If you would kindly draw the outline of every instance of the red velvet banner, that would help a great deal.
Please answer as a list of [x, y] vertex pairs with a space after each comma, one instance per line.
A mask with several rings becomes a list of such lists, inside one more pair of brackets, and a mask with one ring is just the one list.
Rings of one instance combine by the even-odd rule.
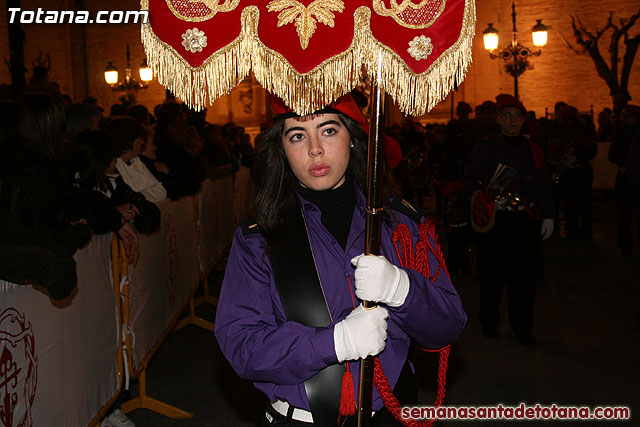
[[[425, 78], [437, 68], [440, 80], [454, 74], [460, 80], [470, 60], [470, 46], [475, 24], [475, 4], [471, 0], [202, 0], [142, 0], [143, 8], [148, 5], [150, 26], [143, 26], [143, 38], [147, 51], [162, 49], [162, 55], [177, 55], [194, 71], [225, 55], [224, 63], [234, 77], [242, 77], [236, 70], [267, 68], [274, 64], [280, 67], [269, 72], [286, 72], [302, 79], [291, 85], [309, 84], [321, 92], [319, 103], [335, 98], [353, 88], [363, 64], [371, 74], [373, 52], [381, 52], [385, 57], [384, 69], [390, 73], [406, 80], [405, 85], [414, 85], [416, 76]], [[286, 101], [292, 101], [286, 91], [315, 95], [306, 90], [287, 87], [290, 77], [281, 81], [265, 77], [267, 89], [272, 89]], [[406, 92], [410, 87], [390, 91], [403, 98], [400, 104], [409, 102]], [[150, 61], [155, 69], [167, 64], [156, 51], [155, 60]], [[450, 87], [453, 83], [441, 82], [440, 86]], [[215, 68], [223, 72], [221, 63], [216, 63]], [[191, 85], [198, 86], [195, 75]], [[399, 66], [404, 75], [397, 75]], [[196, 95], [192, 103], [199, 103]], [[436, 95], [430, 88], [429, 95]], [[222, 80], [231, 76], [220, 76]]]

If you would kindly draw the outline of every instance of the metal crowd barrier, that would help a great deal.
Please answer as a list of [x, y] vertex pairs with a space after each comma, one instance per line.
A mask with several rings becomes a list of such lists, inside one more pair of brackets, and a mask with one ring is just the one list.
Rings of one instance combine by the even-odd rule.
[[[204, 296], [197, 301], [215, 304], [217, 300], [208, 294], [206, 277], [226, 253], [238, 221], [237, 209], [247, 212], [249, 199], [244, 192], [251, 192], [247, 170], [241, 170], [233, 177], [229, 174], [205, 181], [202, 190], [196, 196], [183, 198], [176, 202], [165, 201], [158, 204], [162, 214], [161, 229], [149, 236], [139, 235], [140, 257], [135, 266], [128, 266], [121, 242], [113, 235], [94, 236], [90, 244], [77, 253], [78, 287], [73, 296], [59, 303], [32, 288], [0, 281], [0, 402], [10, 402], [2, 411], [2, 424], [7, 426], [58, 425], [71, 426], [98, 425], [101, 418], [131, 379], [138, 378], [138, 396], [121, 405], [124, 412], [145, 408], [175, 418], [189, 418], [192, 414], [150, 397], [146, 389], [146, 367], [171, 331], [191, 323], [213, 331], [213, 324], [194, 315], [194, 296], [200, 283], [204, 284]], [[188, 316], [180, 320], [185, 307], [189, 307]]]

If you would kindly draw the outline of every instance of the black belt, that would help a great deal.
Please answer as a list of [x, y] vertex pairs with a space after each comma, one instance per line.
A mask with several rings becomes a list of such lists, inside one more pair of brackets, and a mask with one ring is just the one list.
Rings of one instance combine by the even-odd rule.
[[[301, 211], [295, 208], [295, 212], [287, 222], [288, 226], [280, 249], [277, 254], [271, 257], [272, 268], [281, 302], [287, 319], [311, 327], [325, 327], [331, 324], [332, 320], [324, 294], [311, 248], [306, 224]], [[305, 382], [305, 388], [315, 425], [320, 426], [335, 426], [339, 416], [339, 411], [342, 377], [346, 368], [340, 364], [327, 366]]]

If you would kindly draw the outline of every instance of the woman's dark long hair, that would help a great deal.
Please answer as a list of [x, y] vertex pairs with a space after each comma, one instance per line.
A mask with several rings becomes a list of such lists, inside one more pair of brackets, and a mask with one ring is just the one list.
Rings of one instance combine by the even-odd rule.
[[62, 103], [57, 99], [47, 93], [41, 92], [35, 92], [24, 95], [22, 99], [22, 103], [26, 108], [33, 124], [33, 128], [34, 134], [31, 139], [36, 143], [31, 147], [35, 154], [39, 154], [52, 159], [57, 159], [64, 150], [65, 113]]
[[[256, 147], [254, 164], [252, 170], [252, 176], [256, 186], [255, 206], [257, 215], [256, 219], [267, 242], [267, 253], [273, 253], [277, 251], [284, 228], [289, 216], [297, 206], [295, 191], [298, 181], [290, 167], [282, 145], [285, 119], [276, 119], [271, 126], [256, 137]], [[339, 113], [339, 118], [348, 131], [351, 139], [350, 158], [346, 173], [363, 193], [366, 189], [368, 137], [366, 133], [358, 123], [346, 115]], [[392, 194], [390, 179], [384, 179], [383, 200], [387, 200]]]
[[26, 148], [30, 143], [30, 138], [34, 132], [26, 110], [21, 104], [8, 100], [0, 100], [0, 213], [16, 213], [19, 209], [16, 204], [19, 191], [20, 171], [28, 159]]
[[29, 144], [28, 136], [34, 133], [30, 120], [27, 116], [27, 111], [22, 105], [10, 100], [0, 100], [0, 168], [4, 172], [8, 169], [14, 169], [18, 163], [22, 162], [26, 156], [25, 146]]

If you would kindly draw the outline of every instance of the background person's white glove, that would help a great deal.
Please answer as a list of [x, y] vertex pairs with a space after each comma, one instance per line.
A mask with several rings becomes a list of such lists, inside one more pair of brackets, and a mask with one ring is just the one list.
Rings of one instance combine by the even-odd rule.
[[399, 307], [404, 303], [409, 291], [409, 278], [406, 272], [392, 264], [382, 256], [368, 255], [370, 256], [360, 255], [351, 259], [351, 263], [355, 266], [355, 282], [356, 294], [361, 300], [378, 302], [383, 303], [391, 307]]
[[379, 354], [386, 347], [388, 313], [386, 309], [379, 307], [368, 310], [361, 305], [355, 309], [343, 320], [334, 326], [334, 346], [337, 357], [340, 363], [346, 360], [355, 360], [365, 358], [366, 356]]
[[541, 234], [542, 240], [547, 240], [553, 234], [554, 228], [554, 220], [550, 218], [545, 218], [542, 223], [541, 230]]

